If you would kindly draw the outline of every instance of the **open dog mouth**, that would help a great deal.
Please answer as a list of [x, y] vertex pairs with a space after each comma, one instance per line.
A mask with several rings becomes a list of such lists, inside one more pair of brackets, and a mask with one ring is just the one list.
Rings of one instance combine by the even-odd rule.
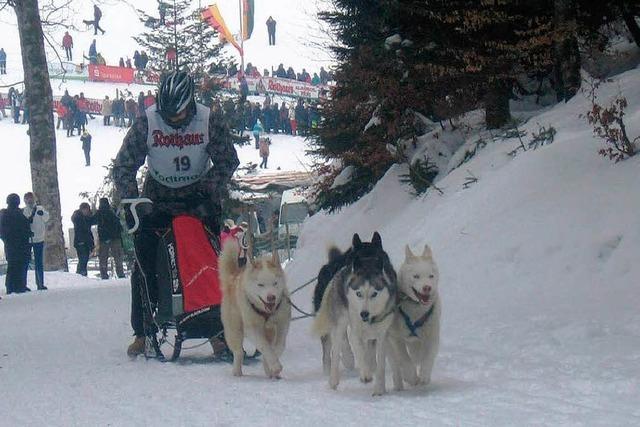
[[260, 296], [259, 298], [263, 305], [265, 309], [268, 313], [272, 313], [275, 309], [276, 305], [276, 302], [268, 302], [264, 301]]
[[413, 291], [416, 297], [421, 304], [428, 304], [430, 300], [430, 292], [425, 293], [421, 293], [419, 292], [414, 288], [412, 288]]

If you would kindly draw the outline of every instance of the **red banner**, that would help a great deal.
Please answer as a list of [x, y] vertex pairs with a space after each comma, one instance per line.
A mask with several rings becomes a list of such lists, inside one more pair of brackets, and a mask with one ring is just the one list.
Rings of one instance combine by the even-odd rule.
[[110, 66], [97, 65], [89, 64], [89, 80], [95, 82], [104, 82], [125, 83], [130, 84], [134, 82], [134, 68], [125, 68]]

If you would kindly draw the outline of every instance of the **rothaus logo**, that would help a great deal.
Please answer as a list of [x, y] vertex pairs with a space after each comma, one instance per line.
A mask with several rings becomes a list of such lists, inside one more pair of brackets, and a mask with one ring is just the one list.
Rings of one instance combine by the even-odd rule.
[[154, 130], [152, 134], [153, 138], [153, 147], [176, 147], [180, 149], [189, 146], [204, 144], [204, 133], [192, 133], [180, 134], [178, 133], [166, 134], [161, 130]]
[[170, 266], [171, 270], [172, 282], [173, 293], [177, 293], [180, 285], [179, 280], [178, 273], [177, 269], [176, 254], [175, 248], [173, 243], [169, 243], [167, 248], [168, 250]]

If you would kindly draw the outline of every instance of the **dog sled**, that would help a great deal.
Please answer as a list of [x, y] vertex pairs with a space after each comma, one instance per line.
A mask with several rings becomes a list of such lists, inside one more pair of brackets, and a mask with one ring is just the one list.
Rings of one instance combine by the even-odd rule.
[[[220, 319], [220, 305], [222, 298], [218, 275], [218, 255], [220, 251], [218, 238], [196, 217], [188, 214], [181, 214], [172, 218], [170, 224], [164, 227], [155, 227], [145, 230], [156, 234], [158, 238], [156, 257], [156, 289], [151, 289], [141, 267], [140, 256], [134, 247], [135, 259], [135, 268], [142, 277], [140, 289], [143, 309], [143, 321], [146, 341], [145, 350], [145, 358], [155, 358], [162, 361], [176, 361], [184, 348], [183, 343], [188, 340], [205, 340], [189, 349], [208, 344], [213, 338], [222, 338], [223, 328]], [[153, 201], [144, 198], [122, 200], [122, 208], [130, 211], [134, 224], [127, 230], [130, 235], [142, 228], [137, 207], [144, 204], [150, 205]]]

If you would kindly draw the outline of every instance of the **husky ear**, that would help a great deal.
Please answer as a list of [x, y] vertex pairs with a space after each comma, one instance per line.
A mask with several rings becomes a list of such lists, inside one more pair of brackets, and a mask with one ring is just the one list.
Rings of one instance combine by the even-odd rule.
[[406, 244], [405, 249], [405, 257], [407, 260], [411, 260], [416, 258], [416, 257], [411, 250], [410, 246]]
[[352, 241], [352, 245], [354, 249], [356, 249], [360, 247], [362, 242], [358, 234], [356, 232], [353, 236]]
[[382, 249], [382, 240], [380, 235], [377, 231], [375, 232], [374, 233], [372, 239], [372, 244], [376, 247], [380, 249]]
[[432, 259], [433, 257], [432, 251], [428, 244], [425, 244], [425, 246], [423, 252], [422, 257], [426, 259]]

